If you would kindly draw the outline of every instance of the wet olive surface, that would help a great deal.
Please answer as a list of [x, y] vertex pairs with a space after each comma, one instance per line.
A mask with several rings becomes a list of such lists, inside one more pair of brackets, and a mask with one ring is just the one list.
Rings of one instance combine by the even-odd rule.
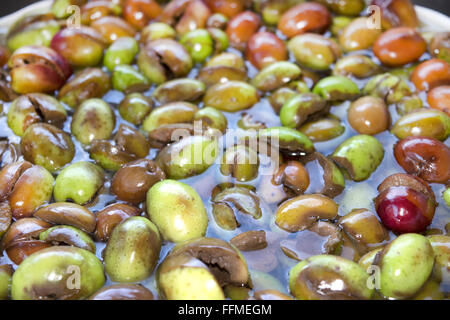
[[[253, 282], [253, 291], [275, 289], [289, 294], [289, 270], [297, 264], [297, 260], [289, 258], [281, 249], [283, 245], [288, 247], [299, 237], [299, 233], [290, 233], [283, 230], [275, 224], [275, 212], [286, 197], [277, 197], [276, 194], [283, 194], [282, 187], [266, 183], [271, 176], [261, 173], [255, 179], [245, 182], [240, 182], [231, 177], [222, 175], [220, 171], [220, 164], [216, 162], [200, 175], [181, 180], [194, 188], [200, 195], [206, 208], [209, 220], [206, 237], [218, 238], [228, 241], [242, 232], [256, 230], [265, 230], [268, 235], [268, 247], [254, 251], [241, 251], [248, 264]], [[339, 205], [338, 213], [340, 218], [356, 208], [364, 208], [376, 213], [373, 200], [378, 194], [377, 187], [387, 176], [404, 171], [395, 159], [393, 152], [394, 146], [399, 139], [387, 130], [374, 136], [382, 143], [385, 153], [382, 162], [366, 181], [357, 182], [347, 179], [344, 191], [333, 200]], [[218, 226], [212, 213], [212, 194], [214, 189], [225, 182], [253, 187], [260, 200], [262, 217], [256, 220], [244, 215], [239, 216], [240, 227], [232, 231], [224, 230]], [[271, 93], [267, 93], [252, 107], [242, 112], [224, 112], [228, 121], [228, 129], [238, 129], [238, 123], [245, 114], [251, 116], [253, 120], [264, 123], [267, 128], [281, 126], [280, 118], [274, 111], [268, 99]], [[345, 126], [344, 134], [329, 141], [313, 143], [316, 150], [326, 156], [331, 155], [340, 144], [349, 138], [358, 134], [348, 123], [347, 114], [351, 101], [331, 105], [330, 113], [338, 118]], [[447, 189], [443, 184], [430, 183], [438, 204], [433, 221], [424, 234], [447, 234], [450, 221], [450, 210], [440, 195]], [[112, 203], [123, 203], [110, 190], [113, 172], [106, 171], [105, 183], [93, 201], [83, 206], [96, 213]], [[311, 182], [304, 194], [320, 193], [323, 186], [323, 171], [316, 160], [306, 164]], [[113, 107], [116, 119], [114, 134], [122, 124], [134, 125], [123, 120], [118, 111], [119, 104], [126, 97], [123, 92], [111, 90], [102, 98]], [[3, 111], [0, 115], [0, 138], [7, 138], [10, 143], [20, 144], [21, 138], [15, 135], [8, 126], [6, 117], [11, 103], [3, 103]], [[327, 237], [321, 237], [316, 234], [310, 235], [305, 230], [301, 238], [313, 248], [319, 248], [325, 244]], [[75, 156], [71, 162], [92, 161], [89, 154], [77, 140], [73, 139], [75, 146]], [[149, 278], [140, 282], [154, 293], [158, 293], [154, 274]], [[174, 244], [167, 241], [163, 243], [158, 264], [162, 262]], [[68, 116], [61, 129], [70, 133], [73, 110], [66, 106]], [[231, 136], [227, 134], [219, 139], [226, 142], [217, 158], [221, 159], [224, 149], [235, 144], [234, 139], [226, 139]], [[394, 103], [388, 106], [392, 124], [400, 118]], [[246, 61], [248, 79], [253, 79], [259, 71]], [[203, 65], [197, 63], [186, 78], [196, 78]], [[102, 252], [106, 244], [102, 242], [96, 242], [96, 255], [102, 261]], [[370, 57], [379, 64], [378, 60], [370, 50], [353, 51], [352, 54], [363, 54]], [[352, 79], [361, 90], [370, 79]], [[262, 26], [258, 31], [275, 31], [280, 38], [285, 40], [285, 36], [276, 30]], [[155, 159], [159, 149], [151, 149], [146, 159]], [[0, 259], [0, 264], [13, 264], [5, 253]], [[304, 256], [309, 256], [308, 252], [309, 246], [300, 247], [299, 255], [302, 260], [302, 248]], [[153, 86], [143, 94], [150, 97], [157, 86]], [[226, 50], [243, 57], [243, 52], [230, 48]], [[418, 95], [426, 106], [426, 93], [422, 92]], [[389, 230], [389, 238], [386, 243], [398, 237]], [[418, 62], [431, 59], [426, 52]], [[448, 284], [442, 284], [442, 291], [449, 292]], [[343, 251], [340, 255], [351, 259], [347, 252]], [[114, 283], [108, 278], [105, 287]], [[291, 55], [288, 61], [295, 62], [295, 58]], [[443, 142], [449, 147], [450, 138]], [[204, 103], [200, 102], [196, 106], [202, 108]], [[145, 210], [145, 204], [141, 203], [139, 207]], [[327, 76], [330, 72], [323, 72], [321, 76]], [[56, 179], [59, 170], [52, 174]], [[409, 88], [414, 89], [413, 85], [408, 82]], [[156, 102], [154, 108], [161, 106]], [[108, 72], [107, 68], [103, 67], [104, 72]], [[386, 71], [393, 70], [385, 67]], [[329, 32], [324, 36], [330, 36]]]

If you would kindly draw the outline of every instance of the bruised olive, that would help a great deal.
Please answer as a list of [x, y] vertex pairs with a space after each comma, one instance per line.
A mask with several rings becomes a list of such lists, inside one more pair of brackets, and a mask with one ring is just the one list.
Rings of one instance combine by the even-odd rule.
[[141, 210], [135, 207], [125, 204], [120, 203], [116, 203], [106, 207], [100, 211], [96, 213], [97, 222], [95, 232], [95, 240], [100, 241], [106, 242], [110, 238], [111, 234], [115, 227], [123, 221], [133, 216], [138, 216], [141, 212]]
[[63, 102], [72, 108], [75, 109], [83, 102], [89, 99], [96, 98], [102, 98], [110, 89], [111, 85], [110, 76], [98, 68], [87, 68], [81, 71], [80, 71], [62, 87], [58, 94], [58, 98]]
[[35, 164], [40, 165], [52, 172], [56, 171], [61, 168], [66, 164], [72, 161], [75, 154], [75, 148], [69, 134], [51, 125], [42, 123], [37, 123], [28, 127], [23, 136], [21, 142], [21, 149], [25, 159]]
[[141, 124], [152, 109], [153, 105], [153, 101], [140, 93], [130, 93], [125, 97], [119, 105], [118, 109], [120, 114], [123, 119], [133, 124], [137, 125]]
[[80, 161], [69, 165], [60, 172], [55, 181], [54, 192], [55, 201], [62, 202], [70, 200], [78, 204], [82, 205], [91, 201], [102, 186], [104, 181], [104, 173], [102, 169], [93, 163], [84, 161]]
[[145, 201], [147, 191], [156, 183], [165, 179], [165, 174], [153, 161], [146, 159], [142, 159], [127, 164], [117, 171], [112, 181], [111, 188], [112, 192], [120, 199], [132, 203], [139, 203]]
[[63, 106], [54, 98], [48, 95], [36, 93], [21, 96], [15, 100], [14, 100], [9, 109], [7, 118], [9, 127], [11, 128], [16, 135], [22, 136], [27, 128], [34, 123], [44, 122], [53, 125], [57, 127], [61, 127], [67, 116], [67, 114]]
[[312, 92], [321, 96], [328, 101], [337, 101], [352, 100], [359, 96], [360, 91], [357, 85], [351, 80], [345, 77], [341, 76], [330, 76], [320, 80], [315, 86]]
[[254, 34], [249, 40], [247, 44], [246, 57], [256, 68], [261, 69], [276, 61], [282, 61], [287, 60], [288, 54], [285, 43], [274, 34], [266, 31], [262, 31]]
[[296, 130], [290, 128], [284, 127], [273, 127], [264, 129], [258, 131], [258, 138], [260, 142], [266, 143], [270, 145], [271, 147], [286, 153], [295, 154], [310, 153], [315, 150], [314, 146], [312, 142], [307, 136], [300, 132]]
[[76, 67], [84, 67], [95, 66], [99, 64], [103, 56], [103, 52], [106, 47], [106, 44], [100, 34], [92, 28], [82, 26], [79, 28], [66, 28], [56, 34], [53, 38], [50, 47], [60, 54], [72, 65]]
[[390, 124], [390, 114], [382, 98], [367, 96], [353, 102], [348, 110], [347, 116], [349, 123], [358, 133], [363, 134], [375, 135], [383, 131], [387, 130]]
[[164, 239], [174, 242], [180, 242], [204, 236], [208, 225], [208, 219], [205, 207], [199, 195], [193, 188], [186, 184], [175, 180], [166, 179], [155, 184], [147, 193], [146, 199], [147, 211], [149, 218], [155, 223]]
[[322, 33], [327, 30], [331, 22], [331, 16], [327, 8], [320, 3], [312, 2], [313, 3], [306, 2], [297, 5], [291, 8], [284, 13], [278, 23], [278, 29], [289, 38], [307, 32], [313, 32]]
[[134, 282], [144, 280], [152, 274], [158, 260], [161, 247], [161, 239], [157, 228], [149, 219], [142, 217], [130, 217], [115, 227], [105, 249], [104, 254], [105, 271], [111, 278], [114, 282]]
[[154, 296], [152, 292], [143, 286], [136, 284], [117, 284], [105, 287], [98, 291], [89, 298], [89, 300], [154, 300]]
[[101, 261], [92, 253], [83, 249], [72, 247], [51, 247], [40, 251], [24, 260], [15, 272], [13, 276], [11, 294], [13, 300], [23, 300], [78, 299], [87, 298], [105, 284], [105, 278]]

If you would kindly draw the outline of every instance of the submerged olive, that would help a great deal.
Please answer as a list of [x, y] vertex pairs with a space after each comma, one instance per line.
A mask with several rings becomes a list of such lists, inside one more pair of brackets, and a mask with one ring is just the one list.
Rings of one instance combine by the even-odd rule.
[[258, 154], [251, 149], [245, 146], [241, 145], [237, 145], [227, 149], [223, 155], [221, 164], [220, 169], [221, 173], [226, 176], [230, 176], [234, 177], [238, 181], [242, 182], [252, 180], [257, 177], [259, 164]]

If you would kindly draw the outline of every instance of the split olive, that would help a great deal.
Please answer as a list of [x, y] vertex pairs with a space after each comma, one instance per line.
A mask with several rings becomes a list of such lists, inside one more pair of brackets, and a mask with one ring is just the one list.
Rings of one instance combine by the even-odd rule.
[[176, 0], [167, 4], [164, 8], [159, 19], [161, 21], [174, 26], [178, 34], [182, 35], [193, 30], [204, 28], [211, 13], [211, 11], [207, 4], [199, 0], [190, 1]]
[[111, 278], [114, 282], [135, 282], [144, 280], [151, 275], [159, 258], [159, 254], [161, 247], [161, 239], [157, 228], [149, 219], [142, 217], [130, 217], [115, 227], [105, 249], [104, 254], [105, 271]]
[[95, 244], [89, 235], [79, 229], [69, 226], [60, 225], [58, 226], [52, 227], [40, 233], [39, 238], [41, 241], [45, 241], [54, 245], [59, 244], [63, 245], [67, 245], [80, 248], [92, 252], [94, 255], [96, 252], [96, 248]]
[[422, 108], [423, 108], [423, 103], [420, 97], [419, 96], [414, 94], [410, 96], [406, 96], [399, 101], [396, 105], [396, 109], [398, 114], [401, 116], [403, 116], [411, 112], [416, 111]]
[[411, 96], [411, 91], [407, 83], [400, 77], [396, 75], [389, 73], [385, 73], [373, 77], [365, 86], [363, 90], [363, 94], [375, 96], [385, 99], [387, 104], [391, 104], [400, 102], [405, 96]]
[[407, 299], [414, 295], [424, 284], [431, 274], [433, 268], [435, 256], [434, 252], [429, 240], [422, 235], [410, 233], [401, 235], [386, 246], [380, 254], [375, 259], [375, 264], [381, 268], [380, 272], [380, 293], [387, 297], [398, 299]]
[[278, 148], [282, 152], [293, 154], [311, 153], [315, 150], [314, 146], [312, 142], [307, 136], [300, 132], [296, 130], [290, 128], [284, 127], [273, 127], [264, 129], [258, 131], [258, 136], [259, 140], [269, 144], [273, 148]]
[[56, 179], [53, 194], [56, 201], [62, 202], [71, 200], [78, 204], [82, 205], [91, 201], [103, 185], [104, 179], [104, 172], [100, 167], [90, 162], [80, 161], [81, 162], [76, 162], [64, 168], [59, 174]]
[[[359, 265], [352, 261], [337, 256], [327, 255], [318, 255], [307, 259], [297, 264], [289, 273], [289, 285], [291, 293], [298, 299], [305, 300], [323, 300], [334, 299], [338, 300], [345, 299], [370, 299], [373, 293], [373, 289], [371, 289], [367, 286], [367, 282], [369, 275]], [[335, 283], [339, 283], [339, 286], [334, 286]]]
[[223, 155], [221, 164], [220, 169], [221, 173], [226, 176], [231, 176], [238, 181], [242, 182], [249, 181], [255, 179], [258, 174], [259, 163], [258, 154], [253, 150], [243, 145], [237, 145], [227, 149]]
[[111, 135], [115, 125], [115, 116], [109, 104], [100, 99], [90, 99], [83, 102], [77, 109], [72, 118], [71, 129], [72, 133], [78, 141], [84, 144], [90, 144], [93, 140], [100, 139], [108, 139]]
[[359, 135], [349, 138], [336, 148], [331, 157], [338, 165], [346, 170], [346, 171], [354, 181], [360, 181], [368, 179], [373, 172], [377, 169], [384, 157], [384, 149], [381, 143], [374, 137], [366, 135]]
[[74, 247], [52, 247], [42, 250], [24, 260], [14, 274], [12, 280], [12, 286], [11, 291], [12, 299], [16, 300], [71, 299], [83, 299], [87, 298], [103, 286], [105, 282], [105, 278], [101, 261], [93, 254], [86, 250]]
[[197, 192], [187, 184], [173, 180], [166, 179], [155, 184], [147, 193], [146, 202], [147, 212], [151, 220], [155, 223], [164, 239], [174, 242], [180, 242], [204, 236], [208, 225], [208, 217], [203, 203]]
[[283, 126], [291, 128], [298, 128], [305, 122], [309, 119], [319, 116], [327, 112], [327, 106], [326, 101], [316, 94], [312, 93], [304, 93], [295, 95], [284, 103], [281, 109], [280, 114], [280, 119]]

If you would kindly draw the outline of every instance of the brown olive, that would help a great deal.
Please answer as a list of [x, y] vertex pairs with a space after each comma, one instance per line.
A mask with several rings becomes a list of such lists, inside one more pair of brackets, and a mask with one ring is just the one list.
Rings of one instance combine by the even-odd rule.
[[106, 42], [110, 44], [119, 38], [128, 36], [132, 37], [136, 34], [136, 30], [128, 23], [126, 21], [117, 17], [107, 16], [94, 21], [91, 25], [96, 31], [102, 35]]
[[391, 121], [389, 112], [383, 99], [377, 97], [367, 96], [359, 99], [353, 102], [350, 107], [347, 115], [349, 123], [358, 133], [362, 134], [375, 135], [388, 129]]
[[419, 91], [427, 91], [437, 86], [450, 84], [450, 63], [440, 59], [432, 59], [427, 61], [423, 62], [417, 66], [411, 76], [411, 80]]
[[126, 0], [124, 4], [123, 11], [123, 15], [125, 20], [130, 24], [136, 28], [141, 29], [145, 27], [149, 22], [157, 17], [161, 14], [162, 10], [160, 6], [157, 1], [153, 0]]
[[210, 10], [204, 2], [200, 0], [193, 0], [189, 1], [183, 0], [175, 0], [169, 2], [164, 8], [159, 18], [161, 22], [174, 26], [176, 31], [181, 35], [193, 30], [205, 28], [208, 19], [211, 14]]
[[237, 15], [232, 19], [228, 23], [226, 31], [227, 35], [232, 46], [238, 49], [243, 50], [246, 46], [248, 42], [252, 35], [256, 33], [261, 24], [261, 20], [258, 15], [250, 11], [246, 11]]
[[283, 185], [287, 193], [295, 195], [303, 194], [309, 186], [310, 180], [309, 175], [305, 167], [300, 163], [296, 161], [289, 161], [278, 168], [273, 177], [272, 182], [276, 185]]
[[259, 69], [261, 69], [270, 64], [277, 61], [282, 61], [287, 60], [288, 55], [286, 47], [283, 41], [280, 40], [275, 34], [268, 32], [258, 32], [253, 35], [248, 41], [246, 53], [246, 57], [253, 65]]
[[415, 28], [419, 26], [419, 22], [414, 6], [410, 0], [391, 0], [387, 1], [383, 0], [372, 0], [372, 5], [376, 5], [381, 11], [381, 21], [383, 29], [389, 29], [395, 27], [404, 26], [408, 27]]
[[428, 104], [429, 102], [430, 107], [445, 112], [446, 114], [450, 116], [450, 85], [443, 85], [445, 86], [440, 86], [433, 89], [429, 91], [427, 98]]
[[106, 242], [110, 237], [113, 230], [118, 224], [132, 216], [136, 216], [140, 214], [141, 210], [135, 207], [126, 204], [116, 203], [106, 207], [102, 210], [96, 213], [97, 222], [95, 232], [95, 239], [98, 241]]

